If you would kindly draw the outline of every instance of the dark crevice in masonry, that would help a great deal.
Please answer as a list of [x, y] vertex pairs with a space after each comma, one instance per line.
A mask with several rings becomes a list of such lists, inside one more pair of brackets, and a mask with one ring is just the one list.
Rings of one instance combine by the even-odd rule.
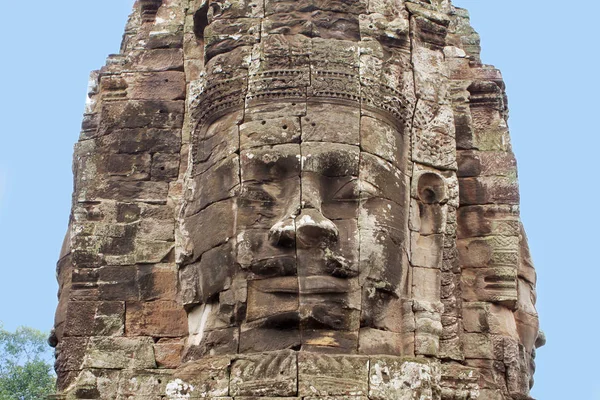
[[[299, 160], [300, 164], [299, 173], [299, 206], [298, 210], [293, 212], [296, 214], [292, 219], [292, 223], [294, 224], [294, 249], [296, 269], [296, 275], [298, 291], [298, 308], [297, 308], [300, 320], [298, 328], [299, 332], [300, 342], [299, 350], [301, 350], [304, 339], [303, 333], [302, 318], [300, 314], [301, 305], [300, 302], [302, 294], [300, 288], [299, 264], [298, 249], [298, 237], [296, 229], [296, 218], [302, 213], [303, 205], [302, 177], [304, 165], [304, 160], [302, 154], [303, 135], [302, 122], [302, 118], [299, 117], [300, 136], [299, 143]], [[306, 104], [307, 110], [308, 108], [308, 104]], [[285, 218], [289, 216], [284, 216]], [[298, 354], [296, 358], [298, 359]]]
[[140, 13], [141, 13], [142, 22], [153, 22], [155, 21], [158, 10], [162, 5], [162, 0], [142, 0], [141, 3]]
[[208, 18], [208, 14], [209, 2], [206, 0], [205, 4], [200, 7], [194, 14], [193, 18], [194, 22], [193, 29], [196, 38], [203, 41], [204, 39], [204, 29], [209, 25]]
[[359, 125], [358, 129], [359, 135], [359, 159], [357, 183], [358, 185], [358, 201], [356, 215], [358, 247], [357, 251], [356, 270], [358, 270], [358, 284], [360, 292], [360, 309], [356, 348], [358, 355], [360, 352], [360, 343], [361, 327], [360, 321], [363, 315], [364, 293], [364, 288], [361, 282], [361, 249], [362, 245], [361, 234], [361, 221], [360, 216], [363, 203], [362, 194], [361, 174], [363, 161], [362, 122], [363, 117], [362, 102], [362, 85], [360, 81], [361, 72], [360, 53], [360, 46], [358, 49], [358, 58], [359, 62], [358, 69], [358, 76], [359, 82], [358, 86], [359, 112]]
[[[242, 160], [241, 139], [240, 124], [244, 123], [245, 119], [246, 108], [244, 104], [242, 107], [242, 115], [240, 120], [237, 124], [238, 146], [237, 152], [238, 156], [238, 181], [239, 179], [238, 188], [241, 195], [244, 189], [242, 178]], [[238, 241], [239, 234], [238, 233], [238, 227], [237, 225], [239, 209], [238, 201], [238, 197], [236, 195], [235, 202], [235, 209], [236, 217], [234, 218], [235, 224], [233, 231], [235, 237], [233, 238], [235, 249], [236, 267], [238, 264], [239, 256], [238, 251], [240, 243]], [[241, 324], [237, 327], [238, 337], [236, 353], [240, 353], [241, 331]], [[247, 94], [249, 80], [247, 78], [246, 83], [246, 92]], [[246, 302], [247, 304], [247, 297]]]
[[[408, 154], [408, 159], [411, 163], [410, 168], [409, 191], [412, 187], [413, 183], [413, 172], [414, 168], [413, 151], [413, 141], [415, 125], [415, 121], [419, 102], [417, 84], [416, 70], [414, 60], [414, 51], [415, 47], [414, 28], [413, 16], [407, 8], [408, 13], [409, 25], [410, 60], [410, 64], [412, 69], [413, 89], [413, 93], [415, 97], [415, 102], [413, 108], [412, 115], [408, 129], [409, 133]], [[408, 268], [412, 269], [411, 259], [412, 247], [412, 240], [410, 240], [411, 233], [409, 228], [409, 239], [407, 245], [407, 252]], [[413, 299], [413, 284], [412, 280], [413, 276], [412, 271], [407, 272], [408, 282], [406, 283], [410, 298]], [[416, 326], [416, 316], [414, 312], [414, 306], [411, 305], [411, 311], [413, 324]], [[413, 347], [413, 352], [416, 356], [416, 331], [412, 333], [414, 342]], [[410, 213], [410, 202], [409, 204], [409, 215]]]

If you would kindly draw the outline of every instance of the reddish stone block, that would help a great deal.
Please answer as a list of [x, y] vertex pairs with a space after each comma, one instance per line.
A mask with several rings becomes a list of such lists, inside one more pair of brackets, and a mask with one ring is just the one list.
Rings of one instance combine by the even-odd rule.
[[128, 302], [126, 305], [126, 336], [133, 336], [172, 337], [181, 337], [187, 335], [188, 331], [187, 320], [187, 315], [182, 305], [171, 301], [154, 301], [152, 302]]

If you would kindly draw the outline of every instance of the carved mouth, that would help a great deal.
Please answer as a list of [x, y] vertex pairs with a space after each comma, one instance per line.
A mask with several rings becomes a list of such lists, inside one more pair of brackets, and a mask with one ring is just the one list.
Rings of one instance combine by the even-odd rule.
[[[268, 278], [282, 276], [294, 276], [298, 275], [297, 270], [297, 256], [286, 255], [286, 256], [271, 257], [255, 261], [249, 266], [249, 270], [258, 277]], [[341, 256], [326, 252], [325, 256], [318, 261], [321, 265], [320, 269], [324, 275], [329, 275], [333, 277], [347, 279], [354, 278], [359, 275], [358, 267], [356, 263], [352, 262]]]
[[508, 276], [489, 276], [484, 278], [485, 286], [486, 289], [505, 290], [514, 290], [517, 286], [514, 277]]
[[331, 276], [308, 276], [299, 278], [300, 288], [300, 293], [308, 295], [311, 294], [341, 294], [350, 292], [352, 289], [351, 281], [344, 279]]
[[265, 278], [283, 276], [293, 276], [297, 275], [297, 264], [295, 256], [278, 256], [280, 257], [275, 257], [259, 260], [251, 264], [249, 268], [252, 273], [258, 276]]

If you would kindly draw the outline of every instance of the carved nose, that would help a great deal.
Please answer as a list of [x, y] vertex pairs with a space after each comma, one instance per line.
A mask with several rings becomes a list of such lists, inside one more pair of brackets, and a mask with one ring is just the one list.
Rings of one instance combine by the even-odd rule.
[[296, 228], [294, 219], [288, 217], [287, 219], [280, 221], [273, 225], [269, 231], [269, 239], [270, 243], [274, 246], [281, 247], [294, 247], [296, 239]]
[[330, 243], [336, 242], [338, 239], [339, 233], [337, 228], [333, 222], [326, 218], [317, 209], [303, 209], [300, 215], [296, 217], [295, 223], [296, 227], [296, 236], [297, 244], [306, 247], [325, 247]]

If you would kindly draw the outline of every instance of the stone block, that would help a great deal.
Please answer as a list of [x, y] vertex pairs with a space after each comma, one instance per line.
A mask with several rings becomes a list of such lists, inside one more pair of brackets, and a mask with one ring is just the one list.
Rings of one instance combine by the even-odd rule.
[[444, 241], [444, 236], [440, 234], [430, 235], [426, 236], [415, 232], [411, 232], [411, 264], [418, 267], [440, 269], [442, 261], [442, 252]]
[[174, 392], [176, 388], [193, 387], [188, 393], [190, 399], [210, 397], [209, 398], [228, 396], [229, 392], [229, 386], [231, 359], [227, 356], [219, 356], [217, 357], [207, 357], [201, 360], [191, 362], [184, 364], [175, 370], [173, 374], [174, 379], [167, 384], [167, 389], [170, 384]]
[[138, 267], [137, 279], [140, 293], [140, 299], [144, 301], [162, 300], [171, 301], [176, 301], [178, 290], [178, 284], [177, 268], [175, 265], [163, 264], [157, 264], [155, 265], [142, 265]]
[[534, 348], [539, 345], [538, 341], [540, 324], [537, 314], [534, 315], [518, 310], [513, 314], [516, 322], [516, 327], [520, 341], [523, 345], [528, 353], [532, 352]]
[[299, 317], [294, 318], [292, 314], [289, 319], [283, 321], [288, 329], [278, 329], [277, 326], [271, 327], [260, 324], [246, 324], [241, 327], [240, 336], [239, 353], [253, 353], [279, 350], [284, 349], [298, 348], [302, 345], [300, 331], [298, 328], [299, 324]]
[[150, 176], [151, 154], [110, 154], [103, 158], [99, 169], [101, 173], [105, 173], [109, 176], [119, 179], [135, 181], [140, 180], [148, 180]]
[[137, 300], [139, 297], [139, 289], [136, 281], [137, 275], [137, 269], [133, 266], [106, 266], [99, 269], [99, 292], [101, 300], [118, 300], [122, 301], [129, 300]]
[[[166, 370], [158, 370], [145, 370], [127, 371], [123, 372], [118, 381], [119, 386], [116, 393], [118, 398], [122, 398], [130, 400], [157, 400], [161, 399], [161, 394], [165, 393], [167, 384], [171, 379], [172, 371]], [[105, 394], [109, 396], [115, 392], [109, 392]]]
[[183, 123], [184, 106], [183, 101], [129, 100], [131, 101], [119, 101], [109, 102], [103, 105], [102, 119], [98, 130], [103, 134], [107, 134], [119, 129], [158, 128], [164, 129], [181, 128]]
[[313, 353], [332, 354], [356, 354], [358, 346], [358, 330], [352, 331], [325, 329], [303, 329], [301, 332], [302, 346], [302, 350]]
[[417, 398], [422, 399], [433, 400], [440, 399], [439, 394], [439, 390], [440, 375], [439, 366], [426, 362], [404, 361], [400, 358], [384, 357], [371, 357], [369, 376], [369, 398], [375, 400], [399, 399], [404, 400], [411, 400]]
[[[203, 254], [209, 250], [225, 243], [234, 237], [235, 203], [231, 200], [225, 200], [213, 204], [196, 214], [185, 218], [184, 227], [189, 233], [191, 252], [191, 261], [195, 261]], [[215, 221], [219, 221], [218, 225]]]
[[169, 182], [174, 180], [179, 176], [180, 162], [180, 156], [177, 154], [163, 154], [157, 153], [152, 156], [151, 170], [151, 181], [167, 181]]
[[275, 352], [252, 355], [238, 356], [233, 362], [231, 370], [230, 391], [230, 395], [235, 397], [242, 396], [257, 396], [261, 397], [268, 396], [278, 397], [297, 396], [298, 386], [297, 353], [293, 351], [284, 350]]
[[91, 337], [88, 346], [85, 350], [85, 356], [82, 364], [83, 368], [114, 369], [136, 369], [155, 368], [156, 366], [154, 355], [152, 338], [148, 337], [138, 337], [134, 338], [124, 337]]
[[89, 340], [87, 337], [63, 337], [56, 348], [56, 353], [55, 370], [60, 373], [64, 373], [68, 371], [77, 371], [82, 369], [87, 347]]
[[140, 211], [139, 219], [135, 219], [138, 224], [137, 234], [136, 238], [139, 240], [150, 241], [155, 241], [174, 242], [174, 227], [173, 210], [172, 206], [166, 205], [145, 205]]
[[519, 205], [519, 197], [518, 184], [515, 177], [505, 177], [491, 176], [493, 177], [459, 178], [460, 192], [460, 205], [479, 205], [491, 203], [496, 203], [514, 205]]
[[261, 181], [281, 181], [292, 177], [299, 176], [301, 161], [300, 145], [296, 144], [284, 144], [272, 146], [263, 147], [242, 151], [241, 158], [241, 170], [243, 182], [254, 180]]
[[352, 145], [359, 145], [360, 117], [360, 108], [338, 105], [314, 103], [309, 103], [306, 116], [302, 117], [302, 142], [315, 142], [342, 143]]
[[101, 199], [108, 199], [129, 202], [164, 203], [167, 201], [168, 183], [164, 182], [134, 181], [107, 181], [105, 184], [91, 189], [85, 196], [85, 201], [97, 201]]
[[359, 348], [358, 350], [360, 354], [374, 355], [379, 354], [385, 354], [399, 356], [404, 355], [404, 335], [400, 333], [390, 332], [377, 329], [367, 328], [361, 328], [359, 335]]
[[396, 289], [400, 287], [402, 281], [406, 282], [408, 271], [408, 261], [405, 255], [406, 251], [403, 245], [396, 242], [391, 238], [387, 231], [378, 229], [374, 230], [370, 229], [369, 225], [374, 223], [373, 218], [361, 212], [361, 215], [359, 219], [361, 246], [359, 270], [360, 274], [361, 284], [393, 293]]
[[206, 60], [209, 60], [218, 55], [230, 52], [236, 48], [244, 46], [250, 46], [256, 43], [260, 42], [261, 24], [261, 19], [257, 18], [238, 18], [229, 20], [217, 20], [211, 24], [205, 29], [204, 34], [205, 38]]
[[206, 251], [198, 262], [183, 267], [180, 271], [180, 282], [183, 299], [184, 304], [201, 304], [220, 292], [229, 289], [235, 270], [234, 250], [230, 241], [222, 245]]
[[458, 151], [458, 177], [465, 177], [488, 176], [514, 176], [516, 173], [516, 161], [513, 152], [497, 151]]
[[139, 73], [132, 77], [133, 82], [130, 83], [128, 90], [128, 97], [137, 100], [180, 100], [185, 99], [185, 73], [177, 71], [168, 71], [164, 72]]
[[298, 354], [299, 396], [365, 396], [368, 392], [368, 375], [369, 361], [368, 357], [362, 356], [350, 356], [330, 355], [302, 352]]
[[179, 337], [187, 335], [187, 315], [182, 305], [172, 301], [165, 301], [159, 300], [148, 302], [128, 302], [126, 309], [126, 331], [128, 335], [135, 336], [174, 337]]
[[306, 276], [302, 275], [298, 279], [300, 287], [299, 309], [304, 326], [311, 329], [318, 329], [348, 331], [356, 331], [359, 327], [361, 299], [361, 294], [357, 279], [338, 278], [325, 275]]
[[239, 128], [238, 124], [241, 122], [243, 115], [241, 112], [234, 112], [216, 120], [209, 126], [193, 132], [192, 138], [198, 142], [192, 142], [192, 158], [194, 165], [194, 174], [202, 173], [217, 162], [224, 159], [239, 150]]
[[301, 134], [301, 130], [300, 119], [296, 117], [283, 117], [279, 118], [268, 118], [246, 122], [240, 126], [240, 144], [242, 149], [246, 149], [263, 146], [290, 143], [299, 143]]
[[201, 359], [210, 356], [215, 356], [229, 354], [234, 354], [238, 351], [239, 345], [239, 328], [235, 327], [229, 327], [227, 328], [210, 330], [202, 333], [202, 336], [199, 336], [200, 341], [198, 343], [198, 337], [193, 340], [195, 341], [184, 350], [183, 360], [187, 362], [188, 361]]
[[386, 331], [401, 333], [414, 330], [414, 319], [412, 313], [412, 307], [398, 298], [393, 294], [383, 290], [377, 290], [377, 283], [371, 286], [371, 282], [363, 288], [361, 312], [361, 326], [374, 328]]
[[66, 325], [64, 331], [64, 336], [121, 336], [124, 332], [125, 303], [116, 301], [99, 302], [93, 301], [84, 301], [80, 302], [70, 301], [67, 307]]
[[440, 276], [441, 274], [439, 270], [430, 268], [424, 268], [412, 267], [412, 288], [413, 298], [430, 302], [439, 302], [441, 297], [440, 290]]
[[508, 237], [515, 236], [519, 236], [520, 229], [520, 225], [518, 217], [518, 212], [511, 206], [499, 205], [470, 206], [459, 207], [457, 216], [458, 226], [457, 234], [459, 239], [480, 237], [494, 235], [504, 236]]
[[[414, 337], [414, 351], [415, 355], [420, 356], [438, 357], [440, 348], [440, 340], [439, 335], [428, 333], [423, 333], [416, 331]], [[441, 323], [440, 326], [441, 329]]]
[[518, 236], [487, 236], [482, 238], [462, 239], [457, 241], [458, 254], [462, 266], [466, 268], [491, 267], [510, 267], [517, 268], [519, 261], [519, 240]]
[[361, 162], [360, 173], [361, 189], [366, 192], [364, 196], [384, 198], [399, 204], [403, 204], [407, 201], [406, 197], [406, 184], [407, 180], [402, 171], [387, 161], [383, 159], [362, 151], [361, 156]]
[[441, 365], [441, 375], [442, 399], [462, 399], [466, 400], [483, 399], [487, 399], [487, 397], [477, 397], [480, 393], [479, 383], [480, 375], [477, 369], [465, 367], [463, 365], [452, 363], [445, 363]]
[[[486, 151], [502, 151], [507, 152], [510, 148], [510, 140], [507, 140], [509, 135], [506, 121], [499, 111], [496, 107], [491, 107], [473, 106], [471, 110], [473, 133], [473, 146], [479, 150]], [[472, 97], [471, 102], [475, 104], [474, 86], [482, 83], [491, 86], [495, 86], [494, 91], [499, 89], [497, 85], [493, 82], [477, 82], [469, 88]], [[498, 91], [496, 99], [502, 96]]]
[[479, 302], [464, 302], [462, 316], [463, 326], [466, 332], [475, 333], [489, 333], [516, 338], [518, 337], [517, 326], [515, 323], [515, 316], [512, 311], [504, 307], [489, 303]]
[[232, 197], [236, 193], [236, 189], [240, 183], [240, 162], [238, 154], [233, 154], [218, 162], [193, 178], [192, 187], [192, 196], [187, 202], [185, 211], [186, 215], [192, 215], [200, 211], [210, 204]]
[[463, 335], [464, 341], [464, 352], [465, 358], [484, 359], [491, 360], [495, 359], [493, 341], [491, 334], [477, 333], [466, 333]]
[[135, 249], [133, 255], [136, 264], [154, 264], [171, 261], [168, 256], [171, 255], [174, 248], [174, 242], [170, 241], [144, 240], [137, 240], [135, 244]]
[[174, 369], [180, 366], [182, 358], [182, 354], [184, 346], [182, 339], [160, 339], [154, 346], [154, 352], [157, 365], [160, 368]]
[[164, 49], [157, 49], [144, 51], [139, 58], [135, 62], [136, 69], [142, 71], [155, 71], [178, 70], [183, 69], [183, 53], [182, 49], [174, 48], [166, 48]]
[[490, 302], [500, 304], [505, 306], [512, 310], [516, 308], [518, 299], [516, 269], [508, 267], [497, 267], [493, 268], [464, 268], [461, 274], [461, 279], [463, 290], [463, 299], [467, 301], [479, 301]]
[[479, 385], [481, 389], [496, 389], [499, 387], [505, 387], [506, 383], [506, 367], [503, 362], [498, 360], [478, 359], [465, 359], [465, 365], [470, 368], [475, 368], [479, 373]]
[[117, 153], [131, 154], [146, 153], [177, 153], [181, 145], [181, 129], [165, 129], [140, 127], [138, 128], [114, 129], [111, 133], [103, 136], [98, 139], [98, 145], [107, 151]]
[[273, 278], [250, 281], [248, 285], [248, 299], [246, 319], [249, 322], [264, 318], [274, 318], [278, 315], [284, 316], [287, 313], [292, 313], [297, 312], [299, 308], [298, 285], [298, 278], [294, 276], [286, 277]]

